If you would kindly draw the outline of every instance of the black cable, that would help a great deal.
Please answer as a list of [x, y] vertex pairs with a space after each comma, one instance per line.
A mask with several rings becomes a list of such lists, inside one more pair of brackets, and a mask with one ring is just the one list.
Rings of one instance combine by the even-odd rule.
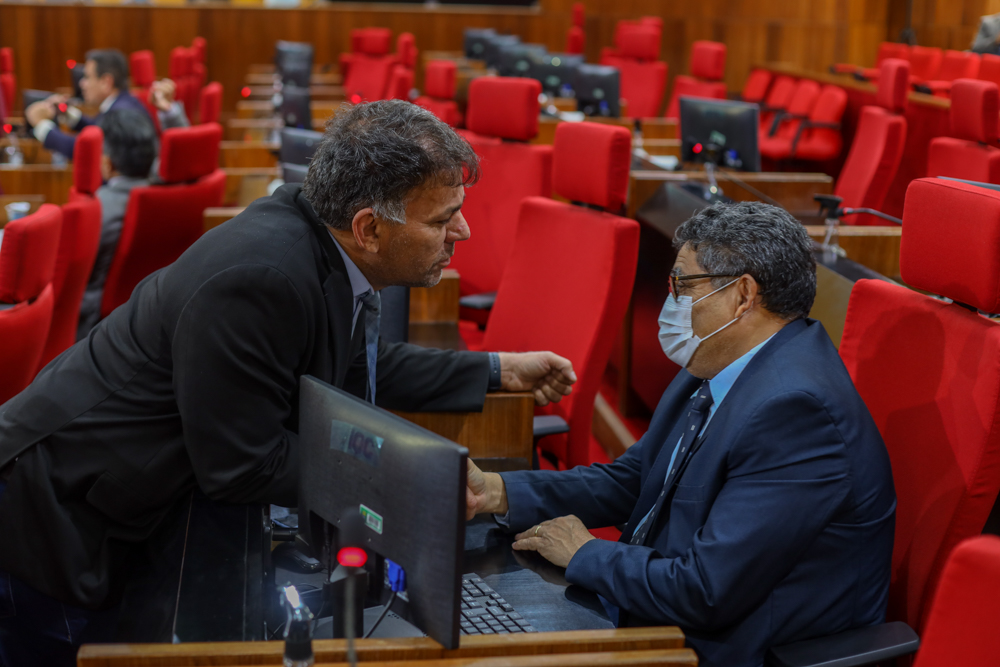
[[366, 639], [370, 637], [387, 615], [397, 595], [395, 591], [391, 591], [383, 610], [371, 628], [364, 634], [363, 638]]

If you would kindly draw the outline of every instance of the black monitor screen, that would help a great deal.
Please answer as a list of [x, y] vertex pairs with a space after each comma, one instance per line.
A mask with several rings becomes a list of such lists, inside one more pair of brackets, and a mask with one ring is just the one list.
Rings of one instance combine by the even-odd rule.
[[467, 28], [464, 32], [464, 53], [466, 58], [482, 60], [485, 56], [486, 47], [486, 43], [488, 39], [496, 35], [496, 31], [490, 28], [484, 29], [477, 29]]
[[292, 61], [284, 64], [279, 70], [283, 85], [286, 86], [290, 85], [307, 88], [310, 84], [312, 71], [312, 66], [310, 62], [298, 61]]
[[760, 157], [758, 147], [758, 125], [759, 111], [758, 104], [681, 96], [680, 101], [679, 130], [682, 138], [681, 159], [687, 162], [701, 162], [712, 161], [722, 166], [747, 171], [760, 171]]
[[520, 43], [520, 38], [515, 35], [495, 35], [487, 38], [484, 44], [485, 50], [482, 58], [486, 63], [488, 67], [494, 68], [498, 67], [501, 47], [510, 46]]
[[533, 56], [543, 56], [546, 52], [546, 46], [539, 44], [515, 44], [511, 45], [504, 45], [500, 49], [497, 67], [500, 76], [517, 77], [530, 76], [529, 72], [531, 68]]
[[281, 132], [280, 136], [281, 142], [279, 154], [279, 161], [283, 163], [289, 163], [301, 165], [307, 165], [323, 137], [323, 133], [311, 130], [286, 127]]
[[531, 55], [531, 61], [527, 76], [536, 79], [541, 83], [543, 91], [547, 94], [556, 96], [568, 94], [574, 87], [579, 66], [583, 64], [583, 55], [565, 54], [536, 53]]
[[312, 130], [312, 124], [310, 102], [310, 89], [293, 86], [285, 86], [282, 90], [282, 102], [280, 112], [286, 127]]
[[300, 380], [299, 443], [299, 536], [319, 558], [326, 547], [324, 536], [349, 514], [359, 513], [365, 518], [365, 548], [397, 563], [406, 571], [406, 605], [394, 605], [392, 609], [447, 648], [458, 648], [461, 581], [465, 534], [465, 493], [468, 450], [414, 424], [314, 378], [304, 375]]
[[577, 99], [578, 110], [589, 116], [620, 117], [620, 78], [619, 71], [614, 67], [590, 64], [582, 64], [577, 67], [573, 87]]
[[308, 166], [291, 163], [282, 163], [282, 176], [285, 183], [297, 183], [299, 184], [304, 183], [305, 178], [308, 171]]
[[311, 70], [313, 63], [313, 47], [310, 43], [282, 41], [276, 42], [274, 61], [276, 67], [280, 73], [287, 68], [296, 67], [300, 68], [306, 66]]

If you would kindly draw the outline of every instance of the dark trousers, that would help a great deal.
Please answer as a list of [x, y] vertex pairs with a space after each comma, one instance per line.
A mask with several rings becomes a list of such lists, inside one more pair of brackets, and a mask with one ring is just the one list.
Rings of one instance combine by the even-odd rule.
[[[94, 611], [68, 605], [40, 593], [9, 573], [0, 569], [0, 667], [33, 667], [37, 666], [72, 667], [76, 664], [76, 654], [82, 644], [110, 640], [117, 622], [118, 610]], [[7, 485], [0, 481], [0, 500]]]

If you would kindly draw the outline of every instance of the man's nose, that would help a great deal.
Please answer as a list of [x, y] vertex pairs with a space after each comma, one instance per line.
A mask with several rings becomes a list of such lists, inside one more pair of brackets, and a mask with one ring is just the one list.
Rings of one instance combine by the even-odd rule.
[[448, 242], [452, 243], [469, 239], [471, 235], [471, 231], [468, 224], [463, 215], [459, 212], [455, 216], [454, 220], [450, 226], [448, 237]]

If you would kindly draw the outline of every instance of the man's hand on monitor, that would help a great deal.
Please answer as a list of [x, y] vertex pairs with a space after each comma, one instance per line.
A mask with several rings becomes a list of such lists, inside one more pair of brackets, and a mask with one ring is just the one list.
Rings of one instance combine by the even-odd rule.
[[41, 120], [53, 120], [58, 112], [58, 104], [65, 103], [65, 97], [61, 95], [53, 95], [48, 98], [30, 104], [25, 110], [25, 119], [33, 127], [38, 125]]
[[502, 515], [507, 513], [508, 508], [504, 482], [497, 473], [484, 473], [469, 459], [467, 471], [467, 520], [471, 520], [478, 514], [489, 513]]
[[565, 568], [576, 553], [586, 542], [595, 539], [581, 521], [574, 514], [542, 522], [517, 535], [513, 544], [514, 549], [520, 551], [535, 551], [557, 566]]
[[551, 402], [558, 402], [562, 397], [571, 393], [571, 388], [577, 378], [570, 361], [551, 352], [528, 352], [526, 353], [500, 353], [502, 388], [507, 391], [530, 391], [534, 393], [536, 404], [544, 406]]

